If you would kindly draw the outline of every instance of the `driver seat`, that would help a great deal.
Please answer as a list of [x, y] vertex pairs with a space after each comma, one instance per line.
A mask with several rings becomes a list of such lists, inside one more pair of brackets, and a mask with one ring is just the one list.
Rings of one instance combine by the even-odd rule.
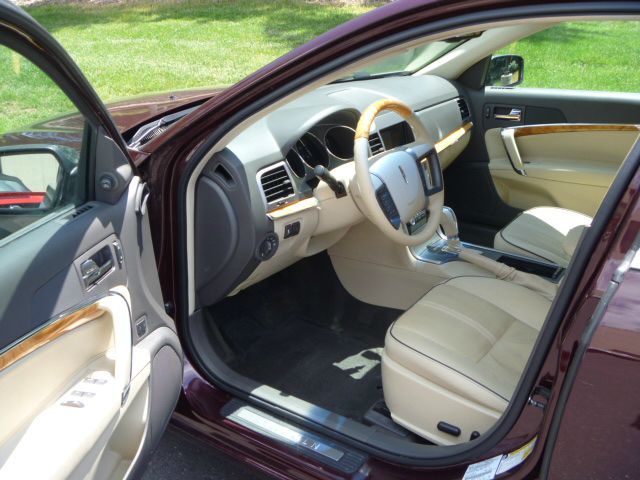
[[384, 397], [394, 421], [411, 431], [437, 444], [448, 445], [466, 442], [483, 433], [493, 425], [507, 407], [522, 374], [551, 304], [549, 300], [524, 287], [494, 278], [474, 277], [457, 277], [436, 286], [392, 324], [387, 333], [382, 358], [382, 374]]

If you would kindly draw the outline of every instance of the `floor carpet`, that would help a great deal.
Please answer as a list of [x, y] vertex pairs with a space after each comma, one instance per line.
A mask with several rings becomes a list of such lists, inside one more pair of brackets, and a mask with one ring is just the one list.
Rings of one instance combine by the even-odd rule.
[[387, 327], [403, 312], [398, 310], [375, 306], [361, 302], [350, 296], [339, 283], [327, 256], [323, 254], [304, 260], [284, 271], [210, 308], [209, 312], [226, 344], [221, 350], [225, 352], [229, 366], [243, 375], [341, 415], [361, 421], [364, 414], [373, 403], [382, 398], [380, 355]]

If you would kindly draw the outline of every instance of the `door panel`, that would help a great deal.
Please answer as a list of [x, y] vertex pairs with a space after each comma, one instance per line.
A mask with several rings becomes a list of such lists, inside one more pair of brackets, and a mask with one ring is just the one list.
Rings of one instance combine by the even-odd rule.
[[497, 191], [503, 201], [509, 205], [523, 210], [542, 205], [564, 207], [593, 217], [618, 169], [638, 137], [638, 129], [632, 126], [620, 125], [580, 125], [564, 124], [535, 127], [531, 126], [489, 129], [485, 134], [485, 142], [489, 159], [489, 168]]
[[[633, 132], [607, 135], [603, 132], [591, 132], [596, 136], [587, 144], [594, 149], [582, 148], [580, 139], [591, 135], [572, 133], [568, 135], [531, 135], [538, 138], [516, 138], [518, 148], [523, 150], [532, 172], [531, 178], [523, 178], [515, 172], [509, 161], [499, 133], [500, 129], [544, 124], [563, 126], [578, 124], [640, 124], [640, 95], [636, 94], [547, 89], [488, 87], [477, 90], [466, 90], [462, 92], [470, 105], [475, 129], [468, 147], [456, 161], [445, 171], [446, 201], [457, 213], [462, 238], [467, 241], [493, 246], [494, 235], [524, 209], [542, 205], [558, 205], [593, 215], [599, 204], [621, 159], [622, 153], [633, 139]], [[519, 115], [510, 115], [514, 109]], [[597, 155], [608, 160], [598, 160]]]
[[[14, 241], [0, 248], [3, 261], [13, 259], [14, 269], [0, 271], [0, 280], [11, 294], [1, 314], [3, 342], [22, 336], [0, 352], [0, 408], [13, 414], [4, 419], [0, 431], [0, 478], [16, 478], [16, 472], [21, 472], [21, 478], [82, 478], [87, 475], [103, 478], [124, 478], [133, 467], [147, 456], [159, 438], [175, 405], [180, 390], [182, 367], [180, 346], [171, 322], [156, 301], [157, 277], [154, 272], [153, 254], [146, 217], [137, 214], [133, 205], [141, 182], [134, 176], [126, 192], [116, 205], [93, 202], [80, 208], [92, 207], [69, 221], [68, 215], [40, 227], [44, 231], [55, 230], [51, 235], [36, 235], [29, 250], [22, 242]], [[111, 270], [90, 287], [85, 286], [80, 265], [106, 248], [112, 262]], [[115, 243], [124, 251], [121, 264], [116, 253]], [[38, 462], [29, 461], [34, 451], [41, 452]], [[87, 383], [86, 378], [98, 378], [100, 383]], [[160, 364], [162, 378], [153, 368]], [[140, 319], [144, 321], [145, 329], [140, 328]]]

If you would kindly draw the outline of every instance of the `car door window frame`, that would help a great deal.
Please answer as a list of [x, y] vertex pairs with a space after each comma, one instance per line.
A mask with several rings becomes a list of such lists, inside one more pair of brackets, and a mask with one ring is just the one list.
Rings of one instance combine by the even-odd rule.
[[[30, 62], [50, 79], [72, 103], [84, 120], [84, 128], [81, 147], [79, 152], [78, 179], [81, 189], [80, 196], [83, 200], [76, 204], [70, 204], [52, 212], [1, 239], [0, 246], [23, 237], [44, 224], [67, 215], [80, 206], [96, 199], [95, 182], [97, 149], [100, 143], [97, 138], [103, 134], [113, 140], [115, 146], [125, 158], [131, 167], [135, 168], [127, 152], [126, 144], [112, 122], [108, 112], [87, 81], [68, 55], [59, 45], [50, 41], [47, 32], [35, 22], [29, 26], [29, 32], [40, 31], [42, 38], [36, 38], [0, 22], [0, 45], [20, 55]], [[0, 5], [0, 15], [9, 17], [13, 16], [18, 25], [24, 22], [24, 17], [11, 11], [14, 8]], [[77, 83], [70, 83], [69, 76]], [[50, 55], [53, 50], [57, 55]]]

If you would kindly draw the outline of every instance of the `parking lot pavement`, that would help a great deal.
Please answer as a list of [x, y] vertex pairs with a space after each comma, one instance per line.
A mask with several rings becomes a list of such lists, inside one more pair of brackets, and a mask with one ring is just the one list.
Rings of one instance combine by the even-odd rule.
[[223, 453], [215, 450], [211, 447], [196, 440], [173, 427], [169, 427], [161, 440], [160, 444], [154, 453], [142, 480], [243, 480], [251, 479], [266, 480], [271, 478], [246, 465], [240, 463]]

